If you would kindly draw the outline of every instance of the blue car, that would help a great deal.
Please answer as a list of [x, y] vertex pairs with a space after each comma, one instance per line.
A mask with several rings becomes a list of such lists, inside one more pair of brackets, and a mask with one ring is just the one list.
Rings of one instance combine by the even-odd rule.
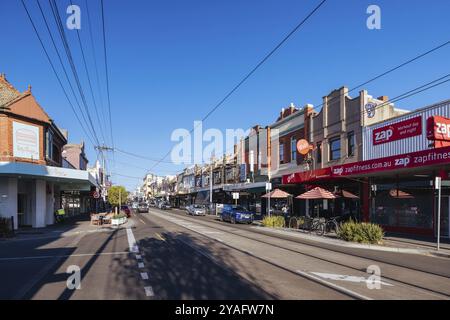
[[231, 205], [224, 205], [221, 213], [220, 216], [221, 221], [228, 221], [234, 224], [237, 223], [246, 223], [251, 224], [253, 221], [253, 213], [241, 206]]

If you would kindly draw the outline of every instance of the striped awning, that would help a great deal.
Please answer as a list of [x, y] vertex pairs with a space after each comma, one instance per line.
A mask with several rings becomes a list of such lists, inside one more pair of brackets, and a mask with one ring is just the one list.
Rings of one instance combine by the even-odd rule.
[[322, 188], [318, 187], [315, 188], [304, 193], [296, 197], [298, 199], [334, 199], [339, 197], [330, 192]]

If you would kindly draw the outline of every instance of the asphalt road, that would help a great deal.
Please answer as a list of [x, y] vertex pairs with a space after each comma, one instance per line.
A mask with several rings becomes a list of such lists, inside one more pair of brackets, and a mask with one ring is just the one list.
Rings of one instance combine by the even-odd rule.
[[[191, 217], [178, 210], [163, 211], [152, 208], [149, 213], [135, 214], [126, 227], [102, 232], [82, 232], [66, 237], [44, 237], [19, 241], [0, 241], [0, 299], [344, 299], [450, 299], [450, 260], [442, 258], [345, 248], [282, 236], [269, 235], [251, 226], [231, 224], [217, 221], [212, 217]], [[71, 266], [80, 269], [80, 289], [69, 289], [66, 282], [71, 274], [66, 272]], [[374, 270], [378, 268], [381, 272], [381, 284], [377, 290], [377, 282], [366, 282], [371, 275], [366, 271], [369, 266]]]

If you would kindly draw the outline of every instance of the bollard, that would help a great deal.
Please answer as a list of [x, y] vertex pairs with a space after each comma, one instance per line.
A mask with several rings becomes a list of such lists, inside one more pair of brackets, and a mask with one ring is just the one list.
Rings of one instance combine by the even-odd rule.
[[11, 232], [14, 237], [15, 232], [14, 223], [14, 216], [11, 216]]

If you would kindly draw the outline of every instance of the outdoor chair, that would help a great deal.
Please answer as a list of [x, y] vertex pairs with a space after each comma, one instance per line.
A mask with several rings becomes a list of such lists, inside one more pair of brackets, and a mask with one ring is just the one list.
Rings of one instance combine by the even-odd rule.
[[91, 214], [91, 225], [100, 225], [101, 223], [99, 216], [95, 214]]

